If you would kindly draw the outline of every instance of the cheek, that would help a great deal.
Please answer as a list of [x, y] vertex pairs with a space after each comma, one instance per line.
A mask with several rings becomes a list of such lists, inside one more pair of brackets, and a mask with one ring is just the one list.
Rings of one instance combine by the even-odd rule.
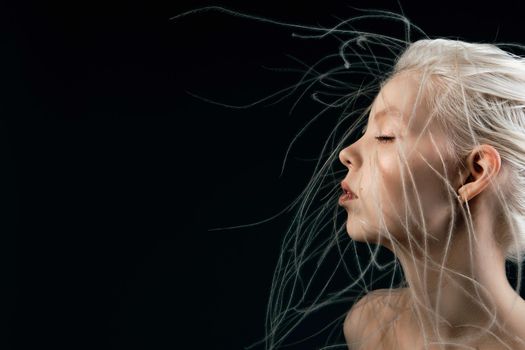
[[[376, 189], [379, 193], [383, 206], [388, 205], [399, 209], [399, 204], [404, 203], [403, 188], [403, 181], [400, 169], [399, 156], [387, 155], [378, 159], [378, 178], [380, 180]], [[403, 174], [405, 182], [405, 187], [410, 185], [406, 182], [407, 174]]]
[[[381, 185], [382, 187], [380, 192], [381, 198], [382, 210], [385, 221], [390, 233], [399, 237], [404, 234], [403, 224], [406, 217], [406, 204], [409, 204], [413, 202], [411, 187], [408, 174], [401, 174], [398, 162], [387, 161], [384, 167], [381, 167]], [[407, 189], [407, 193], [404, 193], [403, 187]]]
[[361, 186], [366, 192], [363, 197], [364, 213], [375, 230], [379, 230], [386, 234], [381, 229], [383, 225], [387, 227], [390, 234], [400, 238], [404, 231], [401, 224], [404, 219], [405, 198], [403, 194], [403, 185], [399, 168], [399, 164], [395, 157], [384, 151], [382, 155], [378, 156], [376, 164], [369, 167], [368, 171], [363, 174]]
[[[444, 184], [437, 174], [421, 159], [417, 160], [414, 157], [407, 159], [407, 166], [402, 166], [400, 158], [396, 155], [378, 159], [377, 173], [379, 181], [370, 188], [374, 191], [378, 191], [379, 198], [382, 208], [380, 214], [379, 207], [372, 209], [374, 218], [382, 214], [389, 232], [401, 240], [407, 234], [406, 225], [413, 234], [422, 231], [422, 220], [426, 221], [424, 226], [430, 231], [435, 232], [441, 229], [443, 216], [440, 214], [444, 208], [448, 208], [448, 202], [444, 196]], [[439, 171], [439, 167], [435, 163], [431, 166]]]

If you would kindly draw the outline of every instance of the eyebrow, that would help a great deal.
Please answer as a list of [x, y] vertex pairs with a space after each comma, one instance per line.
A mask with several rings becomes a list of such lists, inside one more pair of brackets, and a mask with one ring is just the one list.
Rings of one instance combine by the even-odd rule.
[[387, 107], [389, 108], [385, 108], [378, 112], [374, 114], [374, 118], [372, 119], [380, 119], [384, 118], [384, 116], [388, 114], [392, 114], [396, 117], [400, 117], [401, 116], [401, 112], [395, 107]]
[[[378, 112], [374, 114], [374, 119], [383, 119], [387, 114], [391, 114], [398, 118], [401, 117], [401, 113], [399, 109], [395, 107], [388, 107], [390, 108], [385, 108]], [[362, 135], [366, 131], [368, 124], [367, 122], [361, 130]]]

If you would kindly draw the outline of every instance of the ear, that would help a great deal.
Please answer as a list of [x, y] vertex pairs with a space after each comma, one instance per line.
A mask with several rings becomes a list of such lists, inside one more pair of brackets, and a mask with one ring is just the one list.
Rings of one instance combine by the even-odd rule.
[[468, 177], [458, 190], [459, 197], [462, 202], [469, 201], [484, 190], [490, 183], [490, 181], [495, 179], [501, 167], [501, 159], [497, 150], [493, 147], [484, 143], [483, 145], [477, 146], [468, 156], [466, 161], [467, 173]]

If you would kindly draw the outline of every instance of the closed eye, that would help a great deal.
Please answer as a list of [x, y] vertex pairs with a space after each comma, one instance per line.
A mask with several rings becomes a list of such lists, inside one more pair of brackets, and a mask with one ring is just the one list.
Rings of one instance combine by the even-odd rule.
[[379, 137], [374, 137], [381, 143], [385, 143], [390, 142], [396, 137], [388, 136], [377, 136]]
[[[374, 137], [379, 141], [377, 142], [383, 143], [387, 143], [392, 141], [395, 137], [391, 136], [387, 136], [383, 135], [382, 136]], [[366, 132], [367, 128], [368, 125], [365, 125], [360, 133], [363, 134]]]

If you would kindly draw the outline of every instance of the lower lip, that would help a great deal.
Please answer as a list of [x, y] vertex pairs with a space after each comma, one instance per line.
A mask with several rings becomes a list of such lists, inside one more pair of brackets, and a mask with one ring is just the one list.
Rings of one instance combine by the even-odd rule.
[[353, 194], [344, 194], [340, 196], [338, 202], [340, 204], [342, 204], [353, 199], [355, 199], [356, 198], [351, 195]]

